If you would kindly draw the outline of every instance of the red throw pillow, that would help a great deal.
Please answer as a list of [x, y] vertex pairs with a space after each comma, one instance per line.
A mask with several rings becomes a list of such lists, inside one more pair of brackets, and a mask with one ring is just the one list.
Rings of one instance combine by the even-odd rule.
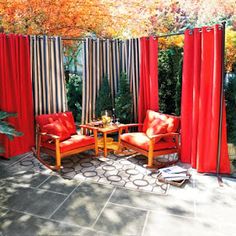
[[[56, 121], [55, 121], [49, 124], [44, 125], [42, 129], [42, 132], [47, 132], [45, 133], [59, 136], [61, 142], [62, 141], [67, 139], [70, 138], [70, 133], [63, 123], [59, 120], [58, 120]], [[51, 138], [47, 138], [47, 140], [49, 139]]]
[[59, 113], [59, 119], [67, 129], [71, 135], [76, 134], [76, 128], [74, 120], [72, 113], [73, 112], [66, 112], [62, 113]]
[[166, 121], [166, 122], [168, 125], [167, 129], [167, 133], [174, 132], [176, 132], [178, 130], [179, 124], [179, 118], [170, 116], [169, 117]]
[[[149, 138], [150, 137], [154, 135], [163, 134], [167, 132], [167, 130], [168, 124], [164, 123], [166, 122], [158, 118], [154, 120], [151, 124], [149, 128], [147, 129], [146, 134]], [[155, 141], [156, 142], [160, 141], [161, 137], [160, 138], [156, 138]]]
[[[178, 117], [170, 116], [169, 117], [166, 122], [168, 125], [167, 129], [167, 133], [176, 132], [178, 131], [180, 120]], [[168, 137], [164, 137], [163, 140], [167, 142], [172, 142], [174, 141], [174, 137], [172, 136]]]
[[151, 124], [154, 120], [159, 119], [163, 121], [165, 121], [167, 118], [168, 117], [164, 114], [150, 110], [147, 110], [146, 115], [143, 126], [143, 132], [146, 132], [148, 128], [152, 127], [151, 126]]

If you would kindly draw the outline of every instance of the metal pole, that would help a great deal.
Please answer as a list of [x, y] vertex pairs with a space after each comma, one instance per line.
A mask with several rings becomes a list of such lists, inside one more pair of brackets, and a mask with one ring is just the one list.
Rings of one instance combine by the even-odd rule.
[[171, 33], [169, 34], [157, 35], [156, 37], [160, 38], [173, 36], [182, 35], [185, 33], [183, 32], [179, 32], [175, 33]]
[[[153, 35], [154, 37], [161, 38], [169, 37], [173, 36], [182, 35], [184, 34], [183, 30], [182, 32], [173, 33], [160, 35]], [[81, 38], [75, 37], [76, 38], [70, 37], [62, 37], [62, 40], [72, 40], [85, 41], [85, 38]], [[105, 41], [108, 39], [103, 38], [99, 40]], [[114, 39], [109, 39], [112, 40], [114, 41]], [[95, 40], [97, 39], [93, 39], [91, 40]], [[118, 40], [120, 40], [119, 38]]]
[[221, 72], [222, 70], [221, 78], [221, 82], [220, 101], [220, 109], [219, 113], [220, 113], [219, 121], [219, 125], [218, 142], [217, 161], [216, 171], [219, 184], [222, 186], [223, 182], [221, 177], [219, 173], [220, 171], [221, 150], [222, 134], [222, 129], [223, 111], [224, 93], [224, 85], [225, 71], [224, 67], [225, 55], [225, 22], [223, 22], [222, 25], [222, 55]]

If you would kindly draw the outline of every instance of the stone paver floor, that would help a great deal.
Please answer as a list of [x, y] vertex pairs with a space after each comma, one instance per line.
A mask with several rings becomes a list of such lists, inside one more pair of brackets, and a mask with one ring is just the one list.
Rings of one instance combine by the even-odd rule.
[[66, 180], [48, 171], [42, 170], [32, 170], [28, 168], [15, 168], [14, 164], [26, 156], [19, 156], [8, 161], [0, 159], [0, 235], [24, 235], [68, 235], [99, 236], [114, 235], [166, 236], [171, 235], [186, 236], [223, 236], [236, 234], [236, 179], [223, 177], [223, 187], [220, 187], [216, 177], [198, 174], [193, 171], [191, 181], [182, 188], [171, 186], [167, 195], [162, 195], [134, 190], [130, 190], [114, 186], [90, 181]]

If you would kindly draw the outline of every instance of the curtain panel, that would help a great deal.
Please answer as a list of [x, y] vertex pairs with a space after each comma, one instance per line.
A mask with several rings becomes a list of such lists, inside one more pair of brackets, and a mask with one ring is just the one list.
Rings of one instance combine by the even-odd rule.
[[110, 86], [112, 96], [113, 104], [119, 87], [119, 83], [120, 73], [123, 72], [127, 73], [130, 84], [130, 90], [133, 95], [134, 105], [134, 117], [137, 117], [137, 93], [138, 89], [139, 67], [139, 40], [135, 39], [123, 41], [117, 40], [109, 40], [93, 39], [87, 38], [83, 44], [83, 87], [82, 110], [82, 124], [87, 123], [96, 118], [95, 113], [96, 100], [101, 84], [101, 82], [104, 76], [107, 76]]
[[130, 86], [130, 91], [132, 95], [133, 101], [133, 116], [134, 122], [138, 122], [138, 98], [139, 88], [140, 68], [140, 39], [131, 39], [127, 40], [121, 41], [122, 45], [121, 46], [121, 57], [120, 55], [121, 63], [121, 71], [127, 73], [127, 76], [129, 80]]
[[61, 112], [67, 110], [67, 104], [65, 82], [64, 74], [63, 59], [62, 42], [60, 37], [50, 37], [50, 39], [46, 36], [32, 36], [30, 37], [31, 59], [32, 67], [31, 67], [33, 90], [34, 104], [34, 111], [35, 115], [46, 114]]
[[220, 173], [230, 173], [230, 167], [227, 146], [226, 123], [225, 103], [223, 101], [223, 113], [222, 132], [221, 143], [218, 143], [219, 130], [220, 110], [221, 99], [220, 98], [223, 55], [222, 54], [222, 30], [221, 26], [217, 25], [213, 27], [203, 27], [202, 29], [186, 30], [185, 34], [184, 51], [183, 76], [181, 115], [181, 161], [189, 163], [200, 172], [210, 172], [215, 173], [217, 169], [217, 161], [218, 145], [221, 149], [220, 168]]
[[155, 37], [152, 37], [148, 38], [141, 38], [140, 42], [141, 46], [141, 51], [140, 74], [140, 85], [139, 89], [138, 108], [138, 121], [139, 123], [143, 123], [146, 113], [147, 110], [150, 109], [156, 111], [158, 111], [159, 107], [158, 100], [158, 39], [153, 38]]
[[21, 154], [29, 151], [34, 144], [34, 126], [33, 107], [32, 88], [30, 68], [30, 57], [29, 38], [26, 36], [10, 34], [8, 35], [4, 34], [0, 34], [0, 110], [17, 113], [17, 117], [8, 118], [8, 121], [19, 131], [23, 132], [23, 136], [15, 137], [13, 141], [10, 141], [6, 136], [0, 135], [0, 143], [2, 143], [5, 150], [3, 156], [7, 158]]

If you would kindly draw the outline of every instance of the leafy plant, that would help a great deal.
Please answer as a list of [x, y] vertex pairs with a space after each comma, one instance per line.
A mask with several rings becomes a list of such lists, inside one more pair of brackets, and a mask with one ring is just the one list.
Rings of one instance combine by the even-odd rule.
[[[4, 134], [5, 135], [11, 140], [16, 136], [21, 136], [24, 134], [21, 132], [16, 131], [14, 127], [6, 121], [4, 120], [10, 117], [15, 117], [18, 115], [15, 113], [11, 113], [5, 112], [0, 110], [0, 134]], [[0, 146], [0, 153], [2, 153], [4, 152], [4, 148]]]
[[71, 112], [72, 110], [73, 115], [75, 120], [80, 123], [81, 122], [82, 108], [82, 77], [78, 75], [73, 74], [69, 74], [69, 79], [66, 84], [67, 91], [67, 95], [68, 107]]
[[119, 118], [121, 123], [130, 123], [132, 120], [132, 104], [133, 106], [132, 97], [130, 91], [130, 87], [128, 82], [127, 75], [124, 73], [122, 73], [120, 78], [120, 82], [119, 91], [117, 96], [115, 100], [116, 116]]
[[174, 113], [180, 115], [181, 89], [182, 67], [182, 48], [176, 47], [171, 47], [170, 49], [159, 51], [159, 63], [158, 61], [159, 69], [159, 103], [161, 112], [169, 114]]
[[236, 74], [234, 74], [234, 76], [228, 78], [228, 81], [225, 86], [225, 95], [227, 107], [226, 105], [227, 116], [226, 114], [227, 120], [227, 128], [228, 142], [233, 144], [236, 145], [236, 113], [235, 109], [236, 105]]
[[102, 112], [106, 110], [111, 111], [113, 106], [112, 103], [112, 99], [110, 87], [107, 76], [105, 76], [102, 81], [98, 96], [96, 102], [96, 117], [100, 117]]

